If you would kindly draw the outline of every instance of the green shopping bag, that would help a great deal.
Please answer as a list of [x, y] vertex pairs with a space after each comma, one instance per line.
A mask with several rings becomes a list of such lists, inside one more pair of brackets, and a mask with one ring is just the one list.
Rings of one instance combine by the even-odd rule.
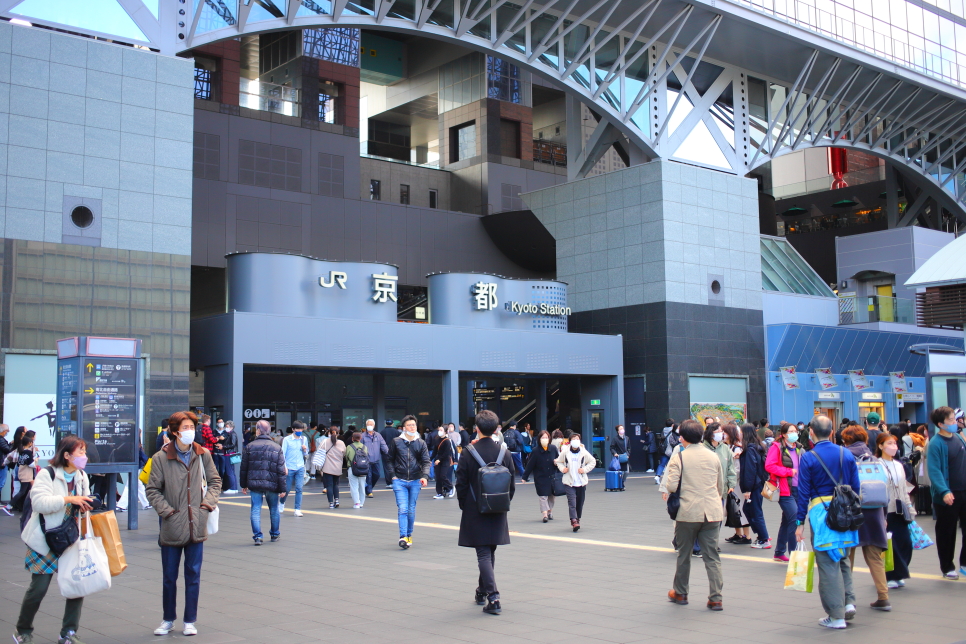
[[887, 550], [883, 553], [883, 557], [885, 566], [885, 572], [889, 572], [893, 571], [895, 566], [894, 561], [894, 556], [893, 541], [891, 537], [891, 533], [889, 533], [888, 544]]
[[804, 541], [799, 541], [796, 550], [789, 552], [789, 561], [784, 584], [784, 589], [800, 591], [809, 593], [813, 592], [814, 576], [815, 553], [806, 549]]

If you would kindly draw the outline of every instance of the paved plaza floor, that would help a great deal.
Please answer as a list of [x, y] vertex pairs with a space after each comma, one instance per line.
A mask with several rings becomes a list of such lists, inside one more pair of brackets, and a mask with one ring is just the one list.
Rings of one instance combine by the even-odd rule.
[[[816, 623], [823, 614], [817, 592], [810, 594], [782, 590], [786, 566], [772, 562], [772, 551], [723, 544], [724, 613], [706, 610], [707, 579], [700, 559], [692, 559], [691, 605], [682, 607], [666, 601], [675, 565], [670, 543], [672, 527], [652, 478], [634, 475], [623, 493], [605, 493], [602, 479], [591, 480], [580, 533], [571, 532], [564, 499], [557, 507], [554, 521], [542, 524], [533, 485], [520, 485], [509, 517], [513, 544], [498, 549], [496, 573], [504, 610], [502, 616], [486, 616], [472, 600], [477, 576], [474, 550], [456, 546], [460, 513], [455, 499], [433, 500], [430, 487], [420, 495], [413, 548], [399, 550], [393, 495], [381, 486], [363, 510], [353, 510], [349, 492], [342, 488], [342, 508], [331, 511], [318, 483], [307, 484], [302, 518], [293, 517], [291, 498], [282, 520], [282, 540], [257, 547], [252, 546], [247, 496], [222, 496], [221, 531], [206, 542], [196, 644], [239, 642], [368, 642], [386, 644], [582, 642], [682, 642], [786, 644], [829, 641], [857, 643], [916, 642], [942, 644], [966, 641], [966, 583], [940, 580], [935, 548], [915, 552], [908, 587], [892, 592], [893, 612], [884, 614], [867, 608], [876, 597], [869, 573], [857, 568], [855, 578], [859, 612], [846, 631], [828, 631]], [[87, 644], [159, 642], [182, 638], [180, 628], [164, 638], [151, 635], [161, 618], [161, 570], [155, 513], [141, 511], [139, 532], [124, 531], [125, 516], [119, 515], [129, 568], [108, 591], [86, 599], [79, 634]], [[17, 535], [17, 518], [0, 517], [0, 636], [8, 642], [29, 577], [23, 568], [25, 547]], [[53, 583], [35, 625], [37, 642], [56, 642], [64, 601]], [[766, 520], [774, 536], [780, 523], [777, 504], [766, 503]], [[920, 524], [932, 534], [933, 520], [920, 517]], [[268, 512], [263, 510], [263, 532], [268, 533]]]

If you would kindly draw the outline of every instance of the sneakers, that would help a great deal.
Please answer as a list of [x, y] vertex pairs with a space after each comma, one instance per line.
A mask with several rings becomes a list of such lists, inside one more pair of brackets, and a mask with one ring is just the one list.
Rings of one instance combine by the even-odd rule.
[[688, 605], [688, 594], [680, 594], [672, 589], [668, 593], [668, 597], [669, 601], [679, 605]]
[[731, 537], [725, 539], [724, 541], [728, 543], [733, 543], [741, 539], [741, 535], [736, 534]]
[[900, 588], [904, 588], [906, 585], [905, 580], [898, 580], [897, 583]]
[[160, 626], [154, 630], [154, 634], [159, 636], [167, 634], [174, 629], [174, 621], [162, 621]]
[[339, 508], [340, 506], [340, 502], [338, 498], [334, 501], [335, 508]]
[[232, 489], [224, 491], [224, 494], [229, 495], [234, 495], [239, 493], [239, 490], [230, 490]]
[[366, 494], [366, 498], [372, 498], [374, 497], [373, 493], [369, 492], [371, 493]]
[[959, 570], [960, 574], [966, 576], [966, 566], [961, 566]]
[[580, 525], [579, 520], [575, 519], [572, 519], [571, 522], [572, 528], [575, 533], [579, 531], [580, 527]]
[[789, 559], [786, 555], [782, 554], [783, 555], [775, 555], [774, 557], [774, 561], [784, 563], [788, 563]]
[[445, 497], [445, 496], [441, 494], [437, 494], [433, 496], [433, 499], [436, 500], [444, 499]]
[[483, 608], [483, 612], [489, 614], [495, 615], [499, 615], [502, 611], [500, 600], [496, 599], [488, 602], [486, 606]]
[[653, 468], [645, 471], [645, 473], [651, 473], [655, 471]]
[[654, 476], [654, 481], [656, 485], [660, 485], [660, 477], [658, 476]]
[[955, 569], [944, 574], [945, 579], [955, 580], [959, 580], [959, 574]]
[[847, 604], [845, 607], [845, 621], [850, 621], [855, 618], [856, 612], [856, 607], [852, 604]]
[[742, 536], [731, 543], [735, 545], [749, 545], [753, 543], [751, 539], [747, 537]]
[[74, 631], [70, 631], [65, 635], [60, 637], [57, 642], [59, 644], [84, 644], [76, 635]]
[[255, 537], [253, 538], [254, 544], [255, 546], [259, 546], [263, 544], [263, 539], [260, 537]]
[[284, 502], [278, 505], [280, 514], [284, 514], [286, 508]]
[[881, 611], [886, 612], [890, 612], [892, 607], [891, 608], [891, 603], [887, 600], [878, 600], [871, 603], [870, 606], [872, 609]]
[[834, 619], [827, 617], [819, 620], [819, 625], [827, 628], [836, 629], [845, 629], [847, 626], [845, 619]]
[[452, 488], [447, 496], [450, 498], [454, 497], [456, 493], [455, 488], [456, 487]]
[[476, 604], [481, 606], [486, 604], [486, 594], [478, 589], [475, 592], [474, 600]]
[[300, 509], [296, 509], [294, 512], [294, 516], [297, 517], [303, 517], [303, 514], [301, 510]]
[[8, 516], [13, 516], [13, 514], [10, 507], [5, 505], [1, 507], [0, 506], [0, 510], [1, 510]]
[[412, 537], [410, 536], [405, 537], [405, 538], [409, 546], [412, 546], [413, 542]]
[[410, 546], [408, 541], [406, 537], [400, 537], [398, 543], [399, 547], [404, 550], [409, 548]]
[[332, 502], [329, 504], [329, 508], [331, 509], [334, 509], [336, 506], [334, 502]]
[[31, 633], [22, 634], [14, 633], [13, 636], [14, 641], [18, 644], [33, 644], [34, 641]]
[[897, 581], [893, 581], [891, 580], [887, 582], [887, 587], [890, 589], [896, 589], [900, 587]]
[[353, 509], [360, 509], [362, 506], [358, 503], [354, 503], [353, 505]]
[[274, 543], [280, 540], [280, 535], [276, 535], [271, 537], [271, 542]]
[[183, 632], [183, 636], [192, 636], [197, 635], [198, 632], [194, 624], [195, 623], [184, 623]]
[[750, 544], [751, 548], [758, 549], [772, 549], [772, 544], [770, 539], [765, 541], [759, 540], [754, 542]]

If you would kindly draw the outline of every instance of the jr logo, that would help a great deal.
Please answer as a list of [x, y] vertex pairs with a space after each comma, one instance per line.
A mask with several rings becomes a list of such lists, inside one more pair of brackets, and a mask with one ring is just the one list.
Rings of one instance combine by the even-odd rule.
[[337, 285], [342, 289], [346, 289], [347, 274], [345, 272], [335, 271], [330, 271], [328, 282], [325, 275], [321, 276], [319, 282], [321, 287], [330, 288]]

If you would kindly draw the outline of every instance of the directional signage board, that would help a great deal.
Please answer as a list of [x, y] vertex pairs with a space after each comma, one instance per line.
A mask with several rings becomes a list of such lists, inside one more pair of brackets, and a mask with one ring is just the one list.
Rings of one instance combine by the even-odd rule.
[[82, 436], [88, 445], [87, 453], [91, 463], [137, 463], [138, 373], [138, 360], [121, 358], [89, 357], [80, 361], [82, 365], [82, 396], [83, 405]]
[[78, 434], [78, 416], [79, 372], [78, 367], [79, 361], [75, 358], [70, 359], [62, 359], [58, 361], [57, 400], [57, 421], [58, 431], [62, 434]]

